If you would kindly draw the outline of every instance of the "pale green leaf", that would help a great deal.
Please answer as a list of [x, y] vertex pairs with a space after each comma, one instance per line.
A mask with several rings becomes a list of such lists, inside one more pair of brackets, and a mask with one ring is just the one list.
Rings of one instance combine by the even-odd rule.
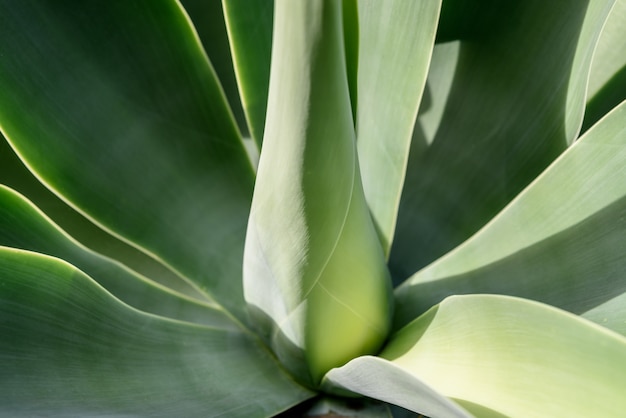
[[386, 255], [391, 247], [413, 129], [426, 78], [434, 40], [440, 6], [440, 1], [421, 2], [360, 0], [358, 4], [359, 22], [357, 110], [356, 127], [359, 158], [364, 191]]
[[626, 336], [626, 291], [620, 295], [585, 312], [581, 316], [612, 330]]
[[416, 274], [396, 290], [398, 324], [406, 323], [448, 295], [470, 293], [497, 293], [515, 295], [545, 302], [576, 313], [582, 313], [626, 291], [626, 280], [622, 273], [626, 268], [626, 259], [623, 249], [626, 230], [626, 108], [626, 101], [590, 130], [482, 230], [456, 249]]
[[340, 393], [345, 390], [372, 398], [381, 400], [428, 416], [440, 418], [455, 417], [470, 417], [470, 415], [456, 404], [440, 394], [423, 382], [417, 377], [387, 360], [381, 358], [369, 356], [363, 356], [352, 360], [342, 367], [333, 369], [326, 374], [323, 383], [326, 390]]
[[247, 234], [244, 263], [244, 283], [245, 297], [264, 334], [282, 361], [303, 379], [317, 383], [328, 369], [346, 362], [355, 356], [376, 351], [387, 335], [390, 311], [390, 283], [383, 256], [365, 201], [360, 180], [345, 63], [341, 4], [334, 1], [291, 2], [287, 0], [276, 3], [273, 53], [266, 128]]
[[626, 18], [626, 0], [616, 0], [607, 19], [594, 52], [593, 60], [588, 85], [588, 91], [589, 99], [592, 99], [614, 75], [626, 65], [626, 42], [623, 41], [626, 34], [626, 28], [623, 23]]
[[578, 135], [585, 99], [584, 95], [592, 52], [613, 0], [541, 1], [514, 2], [511, 8], [501, 6], [503, 24], [484, 25], [486, 30], [461, 43], [451, 88], [444, 111], [432, 143], [415, 158], [411, 156], [399, 210], [396, 231], [389, 263], [393, 275], [403, 279], [462, 243], [493, 217], [515, 196], [549, 165]]
[[274, 0], [222, 0], [234, 66], [245, 114], [252, 137], [260, 149], [262, 142], [265, 124], [270, 73], [270, 63], [272, 47], [272, 35]]
[[616, 0], [608, 19], [603, 29], [594, 54], [589, 80], [587, 104], [583, 128], [585, 131], [618, 104], [626, 98], [626, 42], [623, 41], [626, 37], [626, 0]]
[[0, 246], [17, 248], [49, 255], [62, 259], [79, 268], [124, 302], [140, 310], [176, 319], [190, 321], [213, 326], [227, 328], [235, 328], [235, 323], [221, 311], [205, 303], [198, 302], [169, 290], [131, 271], [119, 264], [90, 251], [75, 241], [51, 221], [30, 202], [14, 191], [0, 185]]
[[53, 1], [29, 2], [0, 1], [0, 128], [24, 161], [49, 188], [100, 225], [163, 260], [241, 318], [245, 318], [241, 278], [241, 263], [246, 223], [253, 184], [253, 171], [213, 70], [187, 17], [177, 2], [142, 0], [130, 2], [103, 3], [81, 2], [75, 4]]
[[626, 406], [626, 398], [622, 395], [626, 382], [626, 338], [569, 313], [535, 302], [506, 296], [475, 295], [450, 297], [392, 336], [381, 356], [446, 396], [459, 402], [465, 409], [479, 417], [562, 417], [581, 416], [621, 417]]
[[0, 248], [0, 358], [3, 366], [0, 375], [0, 402], [3, 415], [14, 417], [21, 416], [107, 416], [262, 417], [271, 416], [309, 397], [311, 393], [294, 383], [260, 345], [256, 340], [246, 334], [163, 319], [134, 310], [116, 300], [88, 277], [67, 263], [45, 256], [19, 250]]

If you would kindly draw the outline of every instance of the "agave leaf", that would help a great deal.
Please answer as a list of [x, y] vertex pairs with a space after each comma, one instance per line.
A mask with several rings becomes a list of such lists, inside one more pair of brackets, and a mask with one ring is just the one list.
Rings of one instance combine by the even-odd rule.
[[589, 80], [587, 105], [583, 127], [585, 131], [622, 101], [626, 99], [626, 41], [626, 27], [624, 23], [626, 19], [626, 0], [617, 0], [614, 5], [603, 29], [594, 54]]
[[581, 316], [614, 331], [626, 336], [626, 291], [620, 295], [585, 312]]
[[195, 301], [161, 286], [133, 272], [119, 264], [90, 251], [75, 241], [57, 226], [25, 198], [13, 190], [0, 185], [0, 246], [17, 248], [54, 256], [69, 262], [94, 278], [105, 288], [126, 303], [138, 309], [168, 317], [210, 325], [216, 327], [231, 328], [235, 326], [234, 322], [220, 310], [203, 303]]
[[240, 98], [233, 66], [233, 61], [230, 50], [228, 36], [224, 18], [224, 13], [221, 1], [191, 0], [179, 0], [192, 21], [204, 48], [223, 88], [240, 130], [244, 136], [250, 136]]
[[340, 393], [348, 391], [390, 403], [428, 416], [440, 418], [455, 417], [471, 417], [468, 413], [451, 401], [437, 392], [411, 373], [387, 360], [378, 357], [368, 356], [363, 356], [352, 360], [344, 366], [330, 370], [324, 378], [323, 385], [327, 391]]
[[0, 49], [4, 57], [0, 62], [0, 128], [22, 159], [48, 187], [95, 222], [167, 263], [241, 318], [245, 317], [241, 281], [241, 263], [246, 222], [253, 183], [253, 171], [215, 75], [185, 14], [177, 2], [142, 0], [103, 5], [89, 2], [77, 4], [51, 1], [37, 2], [0, 2]]
[[244, 294], [262, 331], [284, 363], [303, 379], [316, 384], [328, 369], [341, 364], [358, 355], [376, 351], [386, 336], [390, 311], [390, 283], [383, 256], [365, 201], [360, 181], [345, 63], [341, 3], [332, 1], [292, 2], [276, 2], [273, 52], [266, 128], [247, 234], [244, 263]]
[[386, 255], [391, 246], [409, 151], [410, 142], [432, 52], [441, 1], [420, 2], [360, 0], [358, 4], [359, 22], [357, 110], [356, 127], [361, 174], [366, 197]]
[[463, 242], [499, 212], [504, 206], [539, 174], [577, 137], [581, 122], [585, 89], [592, 53], [613, 0], [561, 2], [536, 1], [515, 2], [503, 17], [504, 24], [487, 25], [489, 29], [461, 43], [452, 87], [436, 135], [426, 151], [410, 159], [400, 205], [395, 236], [389, 263], [393, 276], [405, 278]]
[[270, 416], [311, 396], [310, 392], [295, 384], [257, 342], [246, 334], [168, 320], [134, 310], [115, 299], [88, 277], [65, 262], [46, 256], [14, 249], [0, 248], [0, 315], [2, 366], [0, 377], [0, 401], [3, 413], [9, 416], [183, 416], [187, 417], [228, 416], [256, 417]]
[[23, 195], [42, 211], [49, 218], [68, 234], [91, 250], [120, 262], [137, 272], [171, 289], [204, 302], [210, 301], [208, 296], [200, 292], [186, 281], [162, 264], [142, 252], [101, 229], [69, 206], [43, 185], [36, 178], [24, 165], [11, 148], [4, 137], [0, 134], [0, 157], [2, 161], [0, 165], [0, 184], [7, 186]]
[[237, 0], [222, 0], [234, 66], [245, 114], [252, 137], [260, 149], [262, 142], [265, 124], [270, 73], [270, 64], [272, 45], [272, 36], [274, 0], [249, 0], [244, 2]]
[[626, 338], [574, 315], [537, 302], [505, 296], [473, 295], [450, 297], [395, 334], [381, 356], [446, 396], [455, 400], [471, 413], [481, 417], [572, 416], [619, 416], [626, 406], [623, 390], [626, 380], [623, 370], [626, 366]]
[[520, 296], [545, 302], [576, 313], [582, 313], [626, 291], [626, 281], [621, 273], [626, 267], [622, 249], [626, 225], [624, 218], [626, 207], [626, 147], [626, 101], [590, 130], [482, 230], [456, 249], [416, 274], [397, 289], [397, 324], [406, 323], [434, 304], [451, 294], [477, 293], [499, 293]]

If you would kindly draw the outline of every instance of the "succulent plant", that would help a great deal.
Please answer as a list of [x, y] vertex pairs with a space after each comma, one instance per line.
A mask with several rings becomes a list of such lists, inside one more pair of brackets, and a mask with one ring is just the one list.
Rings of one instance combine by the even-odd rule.
[[0, 416], [213, 416], [246, 417], [337, 415], [371, 417], [425, 415], [432, 417], [621, 416], [626, 408], [626, 99], [626, 1], [306, 0], [130, 0], [124, 1], [0, 0], [0, 129], [2, 136], [0, 179]]

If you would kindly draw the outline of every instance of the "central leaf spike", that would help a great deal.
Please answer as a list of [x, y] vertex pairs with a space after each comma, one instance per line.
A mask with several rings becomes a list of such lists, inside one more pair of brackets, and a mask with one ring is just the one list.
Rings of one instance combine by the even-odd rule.
[[363, 193], [356, 152], [355, 135], [346, 68], [342, 21], [342, 4], [339, 0], [279, 1], [275, 5], [274, 38], [266, 127], [247, 233], [244, 261], [244, 292], [253, 320], [284, 365], [303, 381], [316, 386], [330, 368], [340, 366], [355, 357], [376, 352], [388, 334], [392, 307], [391, 283], [383, 254]]

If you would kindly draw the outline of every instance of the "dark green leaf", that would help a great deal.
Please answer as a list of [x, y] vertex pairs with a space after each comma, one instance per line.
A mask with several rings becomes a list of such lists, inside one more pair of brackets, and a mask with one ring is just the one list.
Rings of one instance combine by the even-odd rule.
[[140, 0], [114, 3], [40, 1], [0, 2], [0, 128], [26, 163], [46, 185], [100, 225], [163, 260], [241, 318], [245, 318], [241, 279], [241, 263], [246, 222], [253, 184], [253, 171], [220, 87], [195, 33], [179, 4], [173, 1]]
[[0, 376], [0, 401], [3, 416], [97, 416], [268, 417], [308, 398], [313, 395], [293, 382], [259, 344], [256, 340], [243, 333], [188, 324], [141, 313], [119, 302], [89, 278], [65, 262], [45, 256], [13, 249], [0, 248], [0, 359], [3, 367]]

